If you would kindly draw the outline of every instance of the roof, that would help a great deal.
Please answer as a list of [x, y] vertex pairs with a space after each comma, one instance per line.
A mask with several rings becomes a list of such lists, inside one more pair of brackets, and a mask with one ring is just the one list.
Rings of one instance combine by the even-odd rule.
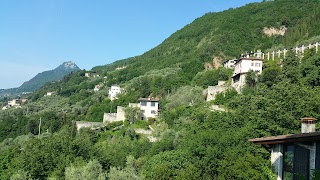
[[160, 100], [157, 98], [139, 98], [139, 101], [144, 101], [153, 102], [157, 102]]
[[265, 137], [261, 138], [249, 139], [249, 141], [254, 143], [257, 144], [264, 144], [268, 145], [273, 144], [279, 144], [295, 142], [299, 142], [316, 141], [320, 140], [320, 132], [313, 132], [309, 133], [291, 134], [275, 136]]
[[259, 58], [247, 58], [243, 57], [238, 59], [237, 59], [235, 64], [239, 63], [240, 61], [245, 60], [258, 61], [263, 61], [263, 59]]
[[300, 119], [302, 123], [313, 124], [314, 124], [317, 119], [316, 118], [308, 117], [304, 117], [306, 118], [302, 118]]
[[229, 60], [225, 60], [223, 63], [225, 64], [231, 61], [237, 61], [237, 59], [231, 59]]

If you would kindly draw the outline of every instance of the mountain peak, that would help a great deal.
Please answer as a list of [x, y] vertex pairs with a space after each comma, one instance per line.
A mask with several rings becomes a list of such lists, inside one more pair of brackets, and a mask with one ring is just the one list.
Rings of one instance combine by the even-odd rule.
[[79, 68], [74, 62], [70, 61], [67, 61], [63, 63], [57, 68], [71, 69], [79, 69]]
[[75, 63], [71, 61], [68, 61], [63, 63], [53, 70], [45, 71], [38, 74], [34, 77], [28, 81], [23, 83], [18, 89], [17, 87], [17, 92], [30, 92], [34, 91], [39, 88], [44, 84], [48, 82], [57, 81], [61, 80], [64, 76], [72, 72], [80, 70], [80, 69]]
[[74, 62], [70, 61], [65, 61], [67, 62], [64, 62], [55, 69], [53, 70], [60, 71], [68, 71], [72, 72], [70, 71], [80, 70], [80, 69]]

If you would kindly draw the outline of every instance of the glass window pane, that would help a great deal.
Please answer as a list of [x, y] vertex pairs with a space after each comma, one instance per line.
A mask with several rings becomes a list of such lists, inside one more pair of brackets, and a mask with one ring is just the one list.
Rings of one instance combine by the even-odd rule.
[[285, 172], [293, 172], [293, 168], [294, 156], [294, 146], [292, 145], [287, 145], [286, 147], [285, 145], [284, 151], [283, 166], [285, 167], [283, 167]]
[[145, 101], [141, 101], [141, 106], [146, 106], [147, 104], [147, 102]]

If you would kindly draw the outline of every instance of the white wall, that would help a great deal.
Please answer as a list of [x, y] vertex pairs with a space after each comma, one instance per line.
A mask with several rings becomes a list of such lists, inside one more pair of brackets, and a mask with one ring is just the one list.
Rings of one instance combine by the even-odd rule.
[[232, 59], [234, 60], [229, 60], [224, 63], [224, 67], [226, 68], [230, 68], [230, 69], [234, 68], [234, 67], [236, 60], [237, 59]]
[[[260, 74], [262, 73], [262, 68], [263, 62], [262, 60], [252, 59], [244, 59], [246, 58], [242, 59], [235, 65], [235, 67], [232, 80], [232, 87], [234, 87], [239, 93], [245, 84], [245, 80], [246, 74], [244, 73], [247, 73], [252, 70]], [[234, 80], [236, 75], [240, 75], [240, 77], [239, 81], [235, 82]]]
[[[147, 101], [141, 101], [140, 106], [140, 109], [145, 112], [143, 112], [144, 118], [156, 118], [158, 115], [158, 111], [159, 103], [155, 101], [153, 101], [154, 105], [155, 106], [151, 106], [151, 103], [153, 102]], [[146, 106], [144, 106], [141, 104], [142, 102], [146, 102]]]
[[105, 125], [101, 122], [88, 122], [80, 121], [76, 121], [76, 125], [78, 132], [81, 128], [85, 128], [90, 127], [92, 129], [97, 127], [101, 127]]
[[104, 113], [103, 119], [103, 123], [109, 123], [118, 121], [122, 121], [120, 120], [118, 120], [117, 117], [117, 113]]
[[121, 93], [121, 88], [119, 86], [115, 85], [114, 85], [110, 87], [109, 92], [109, 96], [110, 100], [114, 100], [116, 98], [117, 94]]
[[283, 145], [281, 144], [276, 144], [278, 145], [274, 145], [271, 150], [271, 161], [272, 169], [275, 174], [277, 174], [277, 180], [282, 180], [282, 175], [283, 169], [282, 171], [283, 163]]
[[258, 74], [261, 74], [262, 70], [262, 65], [264, 63], [260, 60], [243, 59], [235, 65], [234, 75], [241, 73], [246, 73], [250, 71], [251, 70], [258, 72]]

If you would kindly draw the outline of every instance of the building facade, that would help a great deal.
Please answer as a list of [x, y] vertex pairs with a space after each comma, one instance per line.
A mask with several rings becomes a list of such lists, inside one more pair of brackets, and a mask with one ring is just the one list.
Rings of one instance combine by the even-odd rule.
[[12, 107], [16, 106], [20, 106], [21, 105], [21, 101], [18, 99], [14, 99], [10, 101], [8, 101], [8, 106]]
[[[143, 120], [148, 120], [148, 118], [158, 118], [159, 114], [159, 99], [153, 98], [140, 98], [139, 101], [139, 103], [129, 103], [128, 107], [135, 108], [139, 108], [141, 111], [141, 115], [140, 119]], [[118, 106], [117, 109], [117, 113], [104, 113], [103, 121], [104, 123], [120, 121], [124, 121], [125, 119], [125, 108], [120, 106]]]
[[234, 66], [234, 72], [232, 76], [232, 87], [234, 87], [239, 93], [245, 84], [246, 74], [251, 71], [258, 72], [256, 73], [261, 74], [262, 72], [262, 70], [263, 60], [258, 58], [241, 58], [237, 60]]
[[159, 114], [159, 99], [153, 98], [140, 98], [139, 101], [140, 101], [139, 105], [143, 115], [141, 118], [143, 120], [147, 120], [149, 118], [157, 118]]
[[238, 59], [231, 59], [233, 60], [228, 60], [224, 62], [223, 66], [226, 68], [233, 69], [237, 60]]
[[120, 86], [116, 85], [112, 85], [109, 89], [109, 95], [108, 96], [111, 101], [114, 101], [112, 100], [116, 99], [117, 95], [121, 93], [122, 89], [121, 90]]
[[263, 145], [270, 148], [271, 158], [272, 171], [276, 174], [278, 180], [295, 180], [304, 179], [308, 180], [313, 178], [312, 177], [314, 170], [320, 171], [320, 132], [315, 132], [315, 118], [301, 118], [301, 134], [292, 134], [275, 136], [252, 139], [248, 140], [254, 143]]

